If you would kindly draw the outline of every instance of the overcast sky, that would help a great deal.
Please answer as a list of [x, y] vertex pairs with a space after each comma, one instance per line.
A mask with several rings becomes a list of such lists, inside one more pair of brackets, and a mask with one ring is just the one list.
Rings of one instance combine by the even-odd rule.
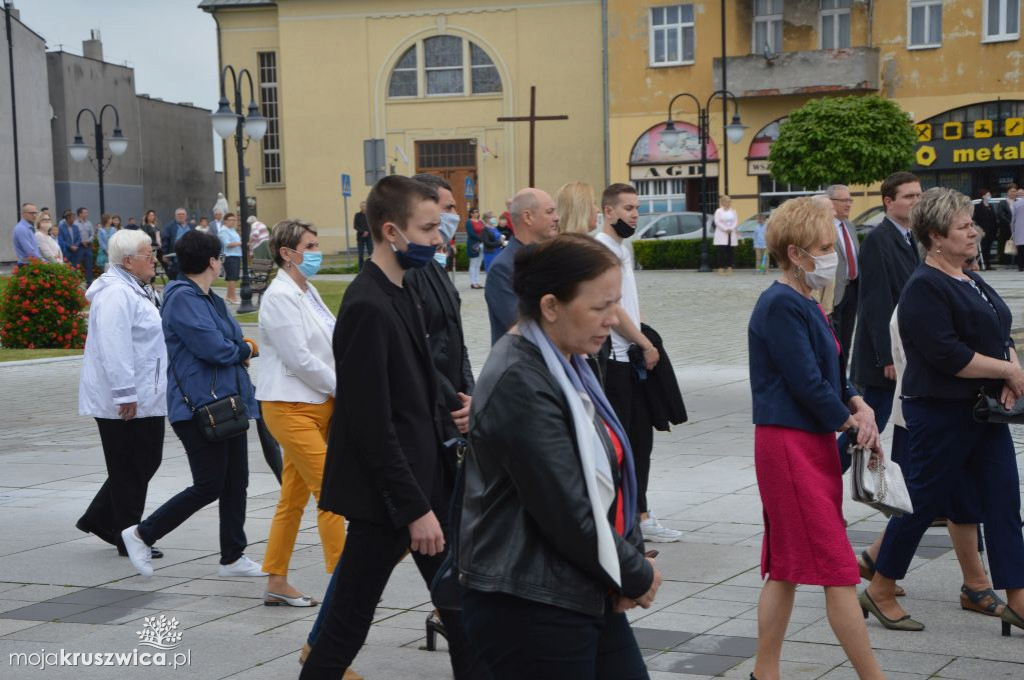
[[[199, 0], [14, 0], [15, 7], [20, 10], [23, 23], [45, 38], [48, 50], [60, 49], [78, 55], [82, 54], [82, 41], [89, 38], [90, 29], [100, 29], [105, 61], [124, 64], [134, 68], [137, 93], [177, 102], [189, 102], [207, 109], [215, 109], [219, 96], [216, 25], [209, 14], [198, 9]], [[215, 135], [215, 166], [222, 170], [221, 144]]]

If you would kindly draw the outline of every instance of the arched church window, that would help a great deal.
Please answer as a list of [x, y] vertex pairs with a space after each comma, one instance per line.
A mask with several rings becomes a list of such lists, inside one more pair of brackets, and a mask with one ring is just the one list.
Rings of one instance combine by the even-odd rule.
[[392, 73], [389, 88], [389, 97], [417, 97], [417, 52], [415, 44], [402, 55]]
[[426, 38], [408, 48], [398, 60], [391, 74], [388, 87], [388, 97], [395, 98], [442, 97], [498, 94], [502, 91], [501, 78], [494, 62], [485, 50], [470, 41], [454, 35], [440, 35]]

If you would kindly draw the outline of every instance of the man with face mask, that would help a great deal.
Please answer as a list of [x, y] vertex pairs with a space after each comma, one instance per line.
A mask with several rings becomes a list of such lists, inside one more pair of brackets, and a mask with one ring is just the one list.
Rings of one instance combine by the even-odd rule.
[[[329, 435], [319, 508], [345, 516], [350, 522], [345, 546], [332, 578], [336, 584], [300, 678], [341, 678], [365, 642], [378, 602], [397, 563], [409, 550], [428, 587], [447, 554], [442, 524], [448, 507], [446, 469], [440, 443], [444, 432], [437, 414], [437, 384], [418, 297], [403, 284], [407, 270], [432, 265], [434, 254], [443, 241], [439, 229], [441, 221], [438, 193], [431, 186], [395, 174], [378, 181], [367, 198], [367, 218], [375, 247], [369, 261], [345, 291], [332, 341], [337, 380], [336, 399]], [[459, 612], [442, 610], [455, 679], [481, 677], [472, 664]]]
[[512, 288], [515, 254], [522, 246], [552, 239], [558, 234], [559, 216], [555, 202], [547, 192], [533, 188], [527, 188], [518, 192], [510, 203], [510, 212], [515, 235], [508, 244], [491, 263], [485, 285], [485, 299], [487, 304], [490, 324], [492, 346], [518, 321], [518, 300]]
[[635, 233], [638, 216], [638, 198], [636, 189], [628, 184], [616, 183], [606, 188], [601, 197], [604, 225], [595, 238], [610, 249], [619, 259], [622, 276], [622, 297], [619, 304], [619, 324], [611, 329], [611, 352], [605, 368], [605, 391], [611, 404], [627, 432], [634, 455], [637, 478], [637, 509], [641, 516], [641, 529], [646, 542], [677, 542], [683, 533], [661, 525], [649, 511], [646, 494], [650, 472], [653, 437], [652, 420], [639, 370], [652, 371], [660, 359], [658, 349], [642, 332], [638, 296], [634, 272], [632, 250], [624, 241]]

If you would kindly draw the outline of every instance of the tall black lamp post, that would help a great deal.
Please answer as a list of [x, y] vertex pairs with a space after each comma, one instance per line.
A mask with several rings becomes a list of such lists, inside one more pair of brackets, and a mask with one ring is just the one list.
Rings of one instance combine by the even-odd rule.
[[716, 97], [723, 98], [723, 107], [727, 106], [727, 100], [731, 98], [734, 105], [734, 114], [731, 123], [725, 126], [725, 131], [728, 141], [735, 144], [741, 142], [746, 127], [741, 123], [738, 112], [738, 101], [734, 94], [726, 90], [720, 90], [711, 94], [703, 107], [698, 99], [690, 93], [679, 93], [669, 102], [668, 119], [661, 136], [667, 146], [674, 147], [678, 139], [679, 131], [675, 128], [672, 116], [672, 106], [679, 97], [688, 97], [697, 105], [698, 113], [699, 140], [701, 149], [701, 169], [700, 192], [702, 236], [701, 242], [699, 272], [710, 272], [707, 241], [707, 143], [709, 139], [709, 106]]
[[[118, 110], [111, 104], [106, 104], [100, 109], [99, 116], [89, 108], [85, 107], [78, 112], [76, 119], [76, 128], [74, 140], [68, 147], [71, 158], [76, 161], [89, 160], [98, 172], [98, 180], [100, 207], [100, 214], [105, 213], [104, 175], [112, 160], [113, 156], [121, 156], [127, 151], [128, 141], [124, 136], [120, 127]], [[94, 124], [95, 147], [91, 148], [84, 141], [80, 126], [82, 116], [87, 113], [91, 116]], [[115, 117], [113, 132], [110, 137], [105, 140], [103, 134], [102, 123], [104, 115], [107, 110], [112, 111]], [[105, 157], [104, 150], [104, 141], [109, 148], [111, 157]], [[94, 152], [93, 158], [89, 158], [90, 151]]]
[[[251, 227], [248, 222], [248, 206], [246, 194], [246, 182], [244, 162], [244, 153], [250, 141], [260, 141], [265, 134], [268, 126], [268, 120], [261, 115], [254, 96], [253, 78], [247, 69], [241, 69], [237, 73], [231, 65], [226, 65], [222, 70], [220, 76], [220, 98], [217, 111], [211, 115], [214, 131], [225, 140], [233, 135], [237, 157], [242, 251], [242, 274], [241, 303], [235, 313], [240, 314], [256, 311], [256, 307], [252, 303], [252, 292], [248, 256]], [[241, 81], [243, 77], [247, 79], [250, 100], [247, 111], [243, 116]], [[225, 87], [228, 74], [230, 74], [234, 104], [234, 111], [230, 105]]]

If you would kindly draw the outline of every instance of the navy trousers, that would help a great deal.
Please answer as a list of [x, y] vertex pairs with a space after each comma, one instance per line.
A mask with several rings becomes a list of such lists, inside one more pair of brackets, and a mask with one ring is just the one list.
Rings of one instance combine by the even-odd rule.
[[[862, 395], [865, 401], [875, 412], [876, 424], [880, 434], [884, 431], [891, 416], [895, 391], [895, 383], [892, 383], [892, 388], [886, 387], [868, 386], [864, 388]], [[837, 443], [842, 472], [845, 473], [851, 465], [851, 459], [847, 451], [852, 439], [847, 433], [843, 433], [839, 438]]]
[[903, 468], [914, 510], [914, 514], [890, 519], [876, 562], [879, 573], [897, 580], [904, 578], [919, 542], [935, 517], [945, 514], [956, 495], [963, 494], [976, 500], [983, 521], [993, 584], [996, 589], [1024, 588], [1024, 535], [1021, 528], [1019, 482], [1014, 449], [1007, 424], [976, 424], [971, 414], [972, 400], [904, 400], [903, 411], [909, 430], [909, 444]]

